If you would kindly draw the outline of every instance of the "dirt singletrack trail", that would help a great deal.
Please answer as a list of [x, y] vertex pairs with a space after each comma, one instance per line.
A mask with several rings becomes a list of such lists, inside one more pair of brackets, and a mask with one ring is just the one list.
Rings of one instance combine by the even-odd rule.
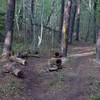
[[[93, 61], [94, 55], [84, 56], [79, 57], [69, 58], [63, 68], [63, 69], [60, 70], [56, 72], [57, 71], [51, 72], [47, 71], [47, 64], [49, 56], [45, 54], [40, 58], [30, 58], [29, 57], [27, 66], [25, 68], [25, 76], [26, 78], [21, 83], [23, 87], [21, 90], [20, 95], [15, 99], [18, 100], [91, 100], [91, 96], [96, 94], [96, 93], [100, 92], [100, 84], [99, 86], [100, 78], [100, 65], [97, 64]], [[93, 47], [88, 45], [81, 46], [79, 45], [77, 46], [75, 46], [69, 47], [69, 54], [83, 53], [92, 51]]]

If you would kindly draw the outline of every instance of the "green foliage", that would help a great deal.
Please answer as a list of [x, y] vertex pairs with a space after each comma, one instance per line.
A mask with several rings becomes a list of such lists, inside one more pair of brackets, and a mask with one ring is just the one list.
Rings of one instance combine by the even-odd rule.
[[1, 11], [0, 12], [0, 31], [3, 31], [4, 29], [4, 23], [5, 13]]
[[96, 13], [97, 17], [97, 23], [100, 24], [100, 0], [98, 0], [97, 5], [97, 15]]
[[[61, 7], [61, 0], [35, 0], [34, 10], [33, 15], [31, 14], [30, 7], [31, 4], [29, 4], [30, 2], [29, 0], [16, 0], [16, 4], [15, 21], [14, 37], [18, 37], [19, 33], [21, 36], [21, 37], [17, 39], [15, 40], [15, 44], [19, 42], [16, 41], [20, 41], [20, 38], [22, 38], [22, 40], [26, 42], [25, 43], [24, 45], [28, 45], [27, 44], [29, 40], [30, 39], [33, 44], [31, 45], [38, 45], [34, 43], [35, 42], [33, 41], [38, 42], [38, 35], [42, 34], [41, 33], [41, 21], [43, 25], [46, 25], [50, 15], [51, 15], [50, 20], [48, 23], [48, 27], [52, 28], [56, 30], [59, 30], [60, 19]], [[89, 0], [81, 0], [81, 4], [80, 27], [81, 39], [85, 40], [86, 34], [89, 34], [89, 41], [92, 41], [93, 37], [94, 29], [94, 11], [93, 7], [94, 3], [95, 0], [91, 0], [91, 10], [89, 7]], [[49, 44], [50, 48], [54, 46], [54, 47], [58, 47], [59, 45], [58, 43], [57, 45], [58, 39], [57, 40], [59, 32], [54, 32], [47, 29], [43, 27], [43, 39], [42, 44], [47, 45], [45, 44]], [[4, 31], [4, 17], [6, 12], [7, 4], [7, 0], [0, 0], [0, 40], [3, 35]], [[96, 15], [97, 19], [97, 23], [100, 23], [100, 0], [98, 0], [97, 5], [97, 13]], [[31, 24], [37, 23], [39, 25], [35, 26], [36, 25], [32, 26], [33, 30], [33, 33], [31, 30]], [[75, 3], [79, 0], [72, 0], [74, 5]], [[31, 37], [27, 39], [27, 38], [29, 35], [30, 34], [29, 31], [32, 32], [30, 36]], [[20, 48], [17, 44], [17, 47], [15, 46], [15, 48], [14, 50], [18, 48]], [[55, 1], [55, 2], [53, 5], [52, 3]], [[65, 0], [66, 2], [69, 0]], [[52, 14], [52, 10], [53, 8], [53, 12]], [[31, 23], [31, 19], [33, 19], [32, 21]], [[50, 45], [54, 44], [53, 45], [53, 46]], [[22, 2], [24, 1], [24, 3]], [[42, 22], [41, 20], [42, 18]], [[88, 31], [89, 29], [89, 33]], [[28, 36], [27, 34], [28, 32]], [[24, 37], [24, 40], [23, 39]], [[22, 50], [22, 47], [21, 48]]]
[[[5, 20], [5, 16], [7, 5], [7, 0], [0, 0], [0, 42], [3, 41], [4, 37], [4, 30]], [[1, 49], [0, 52], [2, 51]]]
[[0, 0], [0, 12], [3, 11], [1, 12], [6, 12], [7, 4], [7, 0]]
[[92, 96], [91, 100], [100, 100], [100, 93], [98, 93], [94, 96]]
[[0, 49], [0, 56], [2, 52], [1, 46]]
[[0, 40], [2, 38], [2, 34], [4, 31], [4, 23], [6, 10], [7, 4], [7, 0], [0, 0]]
[[3, 36], [4, 30], [4, 25], [5, 13], [1, 11], [0, 14], [0, 41], [3, 41], [4, 35]]

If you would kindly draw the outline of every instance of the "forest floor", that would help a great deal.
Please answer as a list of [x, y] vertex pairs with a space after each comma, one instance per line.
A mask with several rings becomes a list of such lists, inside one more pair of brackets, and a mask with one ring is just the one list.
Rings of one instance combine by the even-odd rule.
[[[50, 72], [46, 70], [47, 68], [48, 57], [49, 58], [50, 58], [50, 54], [44, 54], [40, 56], [42, 57], [40, 58], [30, 58], [29, 57], [27, 67], [26, 65], [24, 69], [25, 75], [25, 79], [19, 79], [9, 74], [0, 74], [0, 100], [100, 100], [100, 65], [96, 62], [95, 61], [95, 55], [87, 56], [71, 57], [69, 57], [66, 63], [62, 69], [56, 72]], [[95, 51], [93, 45], [81, 43], [82, 44], [76, 44], [72, 46], [69, 47], [69, 55], [72, 55], [86, 53], [91, 51]]]

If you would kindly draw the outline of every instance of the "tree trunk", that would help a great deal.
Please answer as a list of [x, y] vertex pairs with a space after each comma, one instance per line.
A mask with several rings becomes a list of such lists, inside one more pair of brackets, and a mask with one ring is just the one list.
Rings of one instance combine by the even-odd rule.
[[68, 2], [66, 6], [65, 5], [64, 16], [63, 24], [62, 35], [61, 46], [61, 50], [64, 57], [68, 56], [67, 55], [68, 47], [68, 35], [69, 23], [70, 15], [72, 4], [72, 0], [68, 0]]
[[61, 14], [60, 19], [60, 23], [59, 32], [60, 30], [59, 35], [59, 43], [61, 43], [61, 35], [62, 37], [61, 33], [62, 34], [63, 22], [64, 16], [64, 12], [65, 0], [61, 0]]
[[76, 27], [76, 40], [79, 41], [79, 37], [80, 27], [80, 3], [79, 1], [77, 8], [77, 14]]
[[99, 26], [98, 35], [97, 33], [97, 37], [96, 50], [96, 59], [99, 60], [100, 60], [100, 28]]
[[94, 37], [93, 42], [96, 43], [96, 16], [97, 6], [98, 0], [95, 0], [94, 3]]
[[77, 5], [75, 3], [72, 8], [71, 15], [72, 15], [70, 20], [69, 33], [69, 43], [72, 44], [72, 41], [74, 29], [75, 18], [77, 9]]
[[91, 13], [89, 16], [88, 25], [87, 30], [88, 28], [86, 35], [85, 42], [87, 42], [90, 34], [90, 25], [91, 17]]
[[33, 26], [34, 14], [34, 0], [31, 0], [31, 31], [33, 34]]
[[5, 29], [6, 35], [4, 43], [3, 56], [6, 56], [4, 57], [9, 56], [11, 55], [12, 47], [13, 31], [14, 19], [15, 5], [15, 1], [17, 0], [8, 0], [8, 7], [6, 16], [5, 21]]

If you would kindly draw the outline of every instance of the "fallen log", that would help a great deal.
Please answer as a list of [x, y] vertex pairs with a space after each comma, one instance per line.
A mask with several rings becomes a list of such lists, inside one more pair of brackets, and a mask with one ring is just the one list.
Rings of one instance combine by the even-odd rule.
[[16, 68], [17, 69], [12, 70], [12, 74], [20, 78], [24, 78], [24, 75], [22, 71], [21, 70]]
[[17, 64], [15, 63], [9, 63], [5, 65], [4, 68], [3, 72], [6, 73], [11, 73], [17, 77], [22, 78], [24, 78], [24, 75], [22, 71], [20, 70], [22, 69], [17, 68]]
[[12, 61], [22, 64], [22, 65], [26, 65], [26, 60], [24, 59], [19, 58], [15, 56], [11, 56], [9, 59]]
[[62, 69], [62, 59], [60, 58], [52, 58], [48, 60], [48, 62], [49, 70], [52, 71], [60, 69]]
[[30, 52], [21, 52], [23, 53], [20, 52], [16, 54], [16, 57], [19, 58], [26, 59], [24, 58], [33, 57], [40, 58], [40, 56], [38, 52], [33, 53], [29, 51]]
[[40, 54], [39, 51], [33, 51], [35, 52], [30, 52], [28, 53], [28, 57], [33, 57], [40, 58]]
[[28, 55], [28, 57], [31, 57], [40, 58], [40, 55], [35, 54], [33, 55]]
[[26, 52], [22, 53], [18, 52], [16, 55], [17, 58], [20, 58], [24, 59], [28, 57], [28, 53]]

